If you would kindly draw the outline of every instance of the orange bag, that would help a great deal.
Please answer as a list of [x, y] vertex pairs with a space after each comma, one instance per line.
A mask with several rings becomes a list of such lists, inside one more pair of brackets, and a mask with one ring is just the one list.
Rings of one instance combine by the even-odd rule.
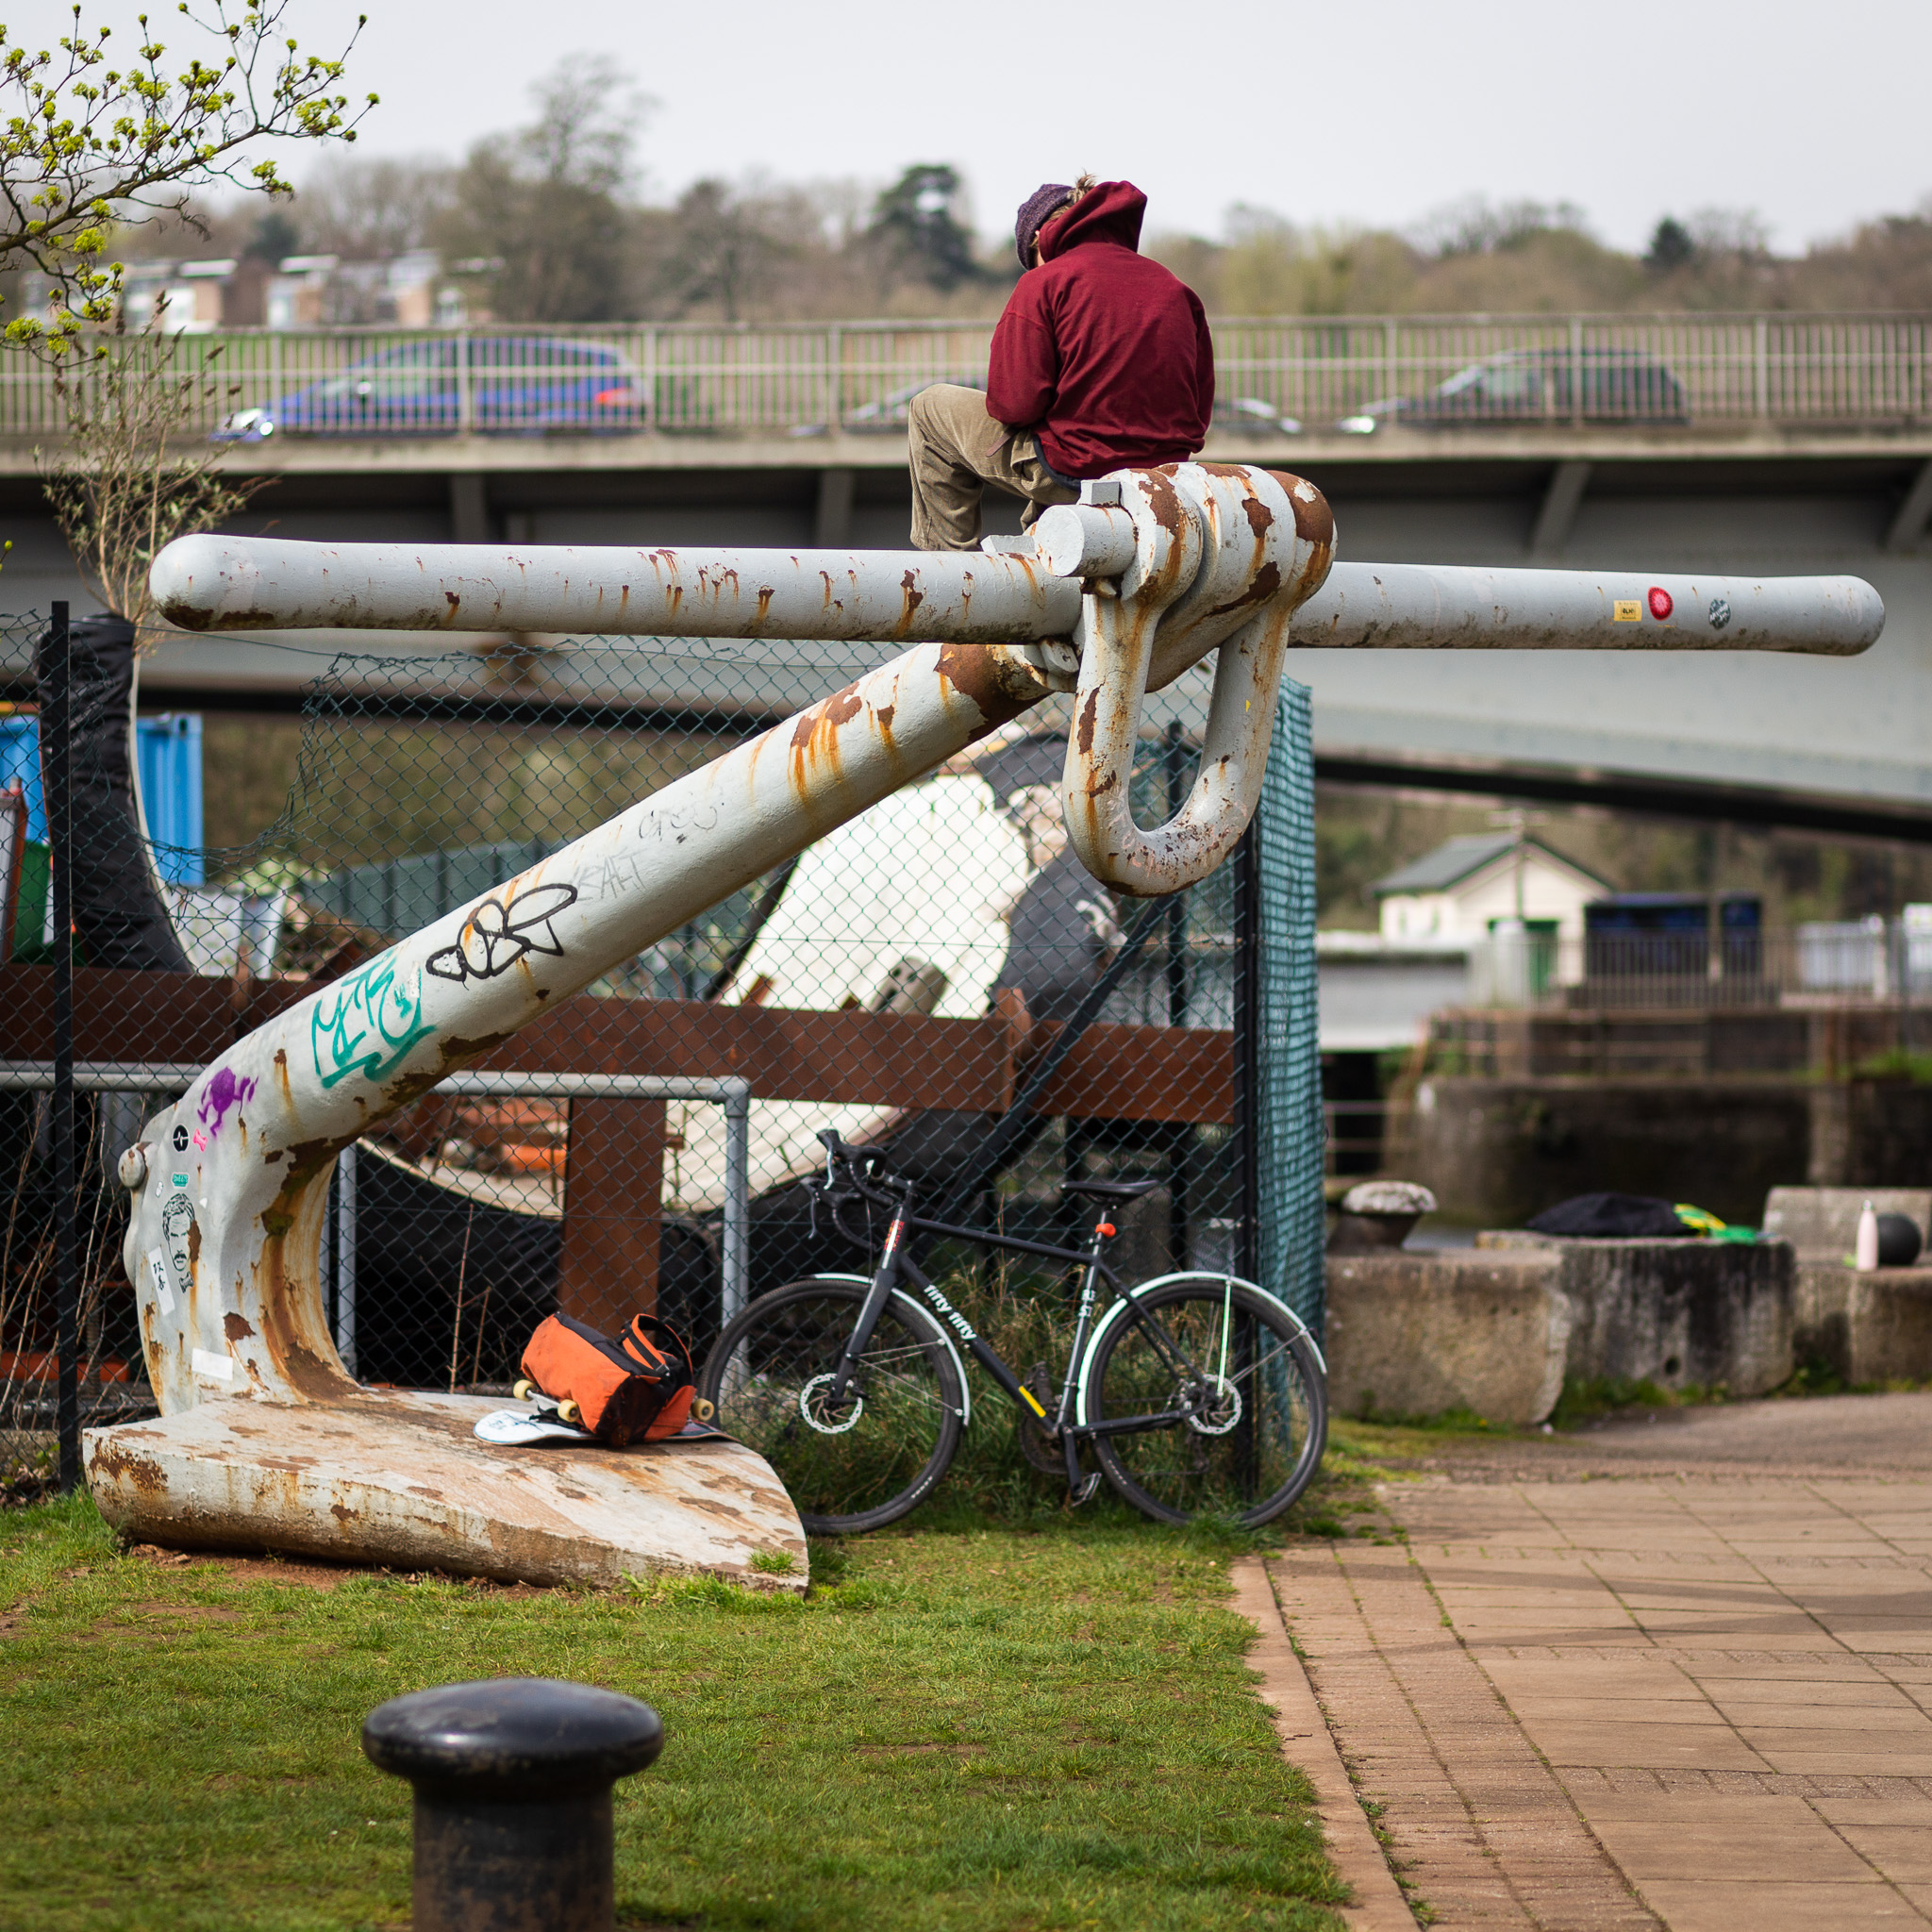
[[523, 1357], [522, 1369], [539, 1390], [558, 1402], [575, 1404], [581, 1425], [603, 1442], [619, 1448], [638, 1440], [658, 1441], [678, 1432], [689, 1415], [694, 1390], [689, 1348], [669, 1325], [642, 1314], [635, 1318], [620, 1343], [564, 1314], [549, 1315], [535, 1330]]

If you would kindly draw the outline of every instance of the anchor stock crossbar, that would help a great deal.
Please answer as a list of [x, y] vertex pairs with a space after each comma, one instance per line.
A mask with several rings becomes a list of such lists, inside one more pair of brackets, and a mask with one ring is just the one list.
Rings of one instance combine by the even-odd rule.
[[[336, 627], [872, 640], [907, 646], [856, 683], [677, 781], [265, 1023], [202, 1073], [180, 1102], [149, 1123], [124, 1175], [134, 1195], [124, 1257], [140, 1294], [146, 1361], [163, 1420], [90, 1437], [90, 1474], [110, 1517], [135, 1525], [347, 1553], [376, 1551], [502, 1574], [590, 1574], [679, 1563], [749, 1576], [759, 1537], [804, 1547], [763, 1463], [734, 1445], [605, 1460], [602, 1515], [560, 1500], [584, 1452], [502, 1471], [450, 1421], [462, 1400], [360, 1390], [341, 1366], [324, 1320], [316, 1263], [329, 1174], [338, 1151], [613, 967], [1055, 692], [1071, 695], [1073, 715], [1061, 788], [1070, 842], [1097, 879], [1132, 894], [1165, 894], [1212, 872], [1241, 837], [1259, 795], [1284, 651], [1293, 645], [1857, 652], [1876, 639], [1883, 612], [1870, 587], [1848, 577], [1766, 580], [1331, 564], [1335, 529], [1311, 484], [1264, 470], [1187, 464], [1117, 475], [1041, 519], [1033, 544], [969, 555], [326, 545], [198, 537], [169, 546], [152, 573], [158, 606], [189, 630]], [[1219, 652], [1196, 781], [1164, 825], [1135, 824], [1127, 781], [1144, 699], [1211, 652]], [[268, 1438], [337, 1429], [344, 1447], [272, 1502], [233, 1430], [248, 1413], [278, 1418]], [[434, 1442], [439, 1480], [384, 1480], [371, 1463], [371, 1435]], [[698, 1460], [741, 1521], [685, 1508]], [[570, 1524], [531, 1541], [518, 1525], [537, 1516]]]

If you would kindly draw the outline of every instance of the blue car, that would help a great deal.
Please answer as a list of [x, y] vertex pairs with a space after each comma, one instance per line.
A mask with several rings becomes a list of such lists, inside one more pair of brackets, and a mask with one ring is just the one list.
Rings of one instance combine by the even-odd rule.
[[426, 337], [366, 358], [322, 381], [292, 391], [269, 405], [234, 411], [213, 434], [216, 441], [260, 442], [284, 435], [360, 436], [481, 432], [533, 433], [559, 429], [617, 430], [639, 427], [648, 416], [646, 392], [628, 359], [608, 344], [582, 340], [534, 336]]

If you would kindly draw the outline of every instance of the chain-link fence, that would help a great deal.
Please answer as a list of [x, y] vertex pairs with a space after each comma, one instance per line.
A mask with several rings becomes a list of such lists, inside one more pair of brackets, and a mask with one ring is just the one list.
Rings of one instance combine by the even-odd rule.
[[[1172, 901], [1116, 901], [1068, 848], [1058, 800], [1067, 709], [1051, 702], [862, 815], [556, 1008], [480, 1062], [495, 1077], [441, 1089], [376, 1125], [339, 1166], [322, 1259], [330, 1316], [343, 1357], [364, 1381], [451, 1389], [503, 1387], [536, 1320], [557, 1307], [606, 1329], [653, 1306], [705, 1345], [731, 1299], [866, 1260], [813, 1214], [801, 1180], [822, 1162], [821, 1129], [880, 1147], [931, 1206], [1040, 1240], [1075, 1240], [1085, 1217], [1060, 1188], [1075, 1176], [1154, 1174], [1162, 1186], [1119, 1214], [1115, 1261], [1127, 1278], [1194, 1266], [1257, 1274], [1314, 1323], [1321, 1318], [1321, 1122], [1313, 972], [1312, 772], [1306, 691], [1287, 688], [1259, 823], [1239, 861]], [[73, 626], [75, 1058], [126, 1091], [81, 1094], [75, 1177], [84, 1411], [115, 1415], [145, 1393], [135, 1299], [121, 1273], [115, 1158], [173, 1087], [141, 1069], [203, 1063], [268, 1017], [314, 993], [317, 1040], [346, 1023], [326, 990], [402, 936], [498, 887], [648, 792], [845, 684], [887, 647], [592, 639], [419, 657], [319, 656], [303, 699], [299, 757], [281, 815], [245, 848], [189, 850], [137, 838], [126, 808], [128, 637], [91, 620]], [[45, 1427], [55, 1324], [53, 1164], [48, 1127], [55, 938], [37, 734], [50, 667], [36, 621], [9, 625], [0, 673], [11, 685], [0, 785], [18, 779], [5, 977], [13, 1089], [0, 1093], [9, 1199], [0, 1297], [0, 1372], [8, 1421]], [[1151, 700], [1134, 780], [1140, 820], [1164, 819], [1191, 785], [1212, 663]], [[497, 939], [520, 957], [547, 948], [545, 892], [627, 894], [646, 885], [640, 860], [615, 860], [592, 885], [495, 892]], [[751, 1095], [734, 1155], [730, 1108], [689, 1086], [727, 1079]], [[151, 826], [193, 819], [160, 798], [143, 755]]]

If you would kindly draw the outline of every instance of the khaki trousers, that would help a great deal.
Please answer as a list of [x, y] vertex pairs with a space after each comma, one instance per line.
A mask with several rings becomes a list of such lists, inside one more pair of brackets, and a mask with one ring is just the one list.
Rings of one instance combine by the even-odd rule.
[[982, 391], [941, 383], [925, 389], [912, 399], [908, 412], [908, 442], [913, 498], [911, 542], [918, 550], [976, 550], [981, 534], [981, 501], [985, 486], [991, 483], [1028, 502], [1023, 522], [1029, 526], [1044, 506], [1075, 502], [1079, 491], [1056, 478], [1041, 458], [1036, 439], [1026, 432], [1014, 432], [990, 416]]

